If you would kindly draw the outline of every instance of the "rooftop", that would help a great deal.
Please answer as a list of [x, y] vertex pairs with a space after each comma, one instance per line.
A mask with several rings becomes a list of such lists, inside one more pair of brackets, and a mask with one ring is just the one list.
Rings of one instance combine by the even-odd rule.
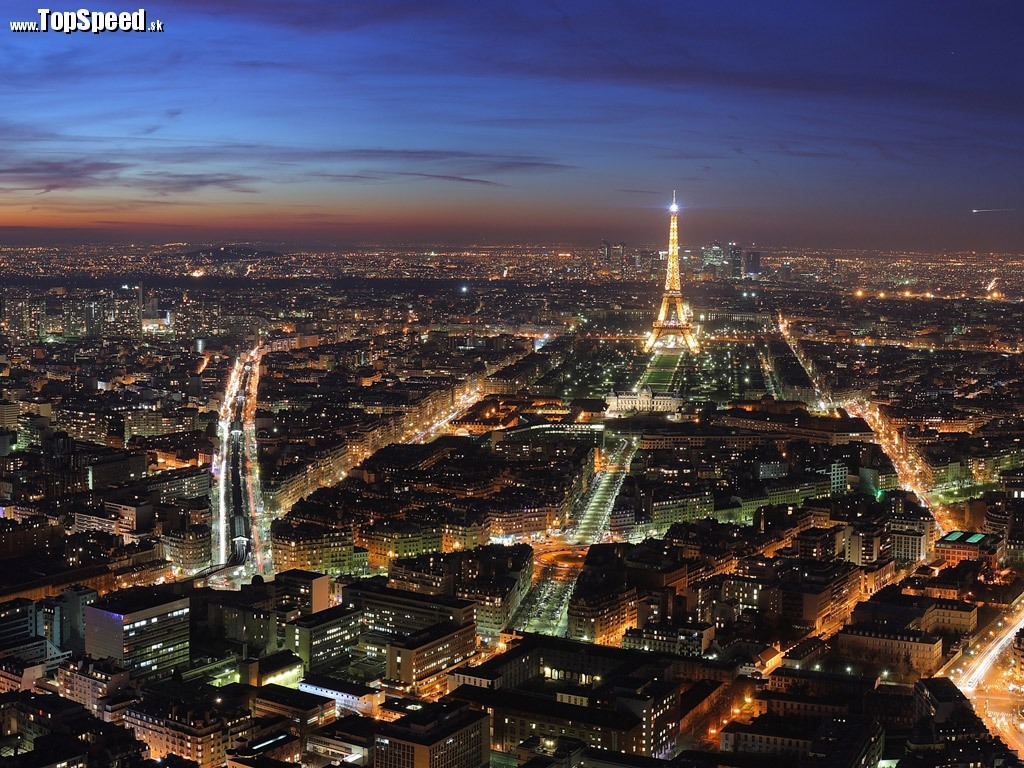
[[937, 544], [956, 544], [961, 545], [965, 544], [982, 548], [990, 548], [998, 545], [1002, 537], [993, 534], [989, 534], [981, 532], [963, 531], [953, 531], [940, 538]]
[[275, 684], [261, 686], [257, 691], [256, 699], [281, 704], [288, 707], [304, 709], [315, 709], [327, 705], [334, 706], [334, 700], [329, 698]]
[[175, 594], [165, 589], [142, 587], [135, 587], [129, 589], [114, 591], [99, 599], [90, 607], [110, 613], [123, 616], [129, 614], [179, 602], [183, 602], [187, 608], [189, 601], [189, 597]]

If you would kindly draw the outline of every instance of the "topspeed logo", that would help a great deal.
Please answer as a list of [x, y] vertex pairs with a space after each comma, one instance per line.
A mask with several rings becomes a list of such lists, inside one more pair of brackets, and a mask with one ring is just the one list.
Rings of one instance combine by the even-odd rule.
[[147, 26], [145, 8], [134, 12], [111, 12], [93, 11], [89, 9], [80, 9], [76, 11], [52, 11], [48, 9], [38, 9], [39, 22], [18, 22], [19, 28], [15, 30], [15, 22], [10, 23], [12, 30], [21, 31], [62, 32], [69, 34], [76, 32], [90, 32], [94, 34], [109, 31], [163, 31], [162, 21], [155, 21]]

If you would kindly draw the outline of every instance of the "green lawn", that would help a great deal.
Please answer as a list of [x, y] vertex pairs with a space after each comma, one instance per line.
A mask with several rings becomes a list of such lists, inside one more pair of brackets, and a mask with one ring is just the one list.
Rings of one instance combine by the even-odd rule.
[[641, 383], [650, 385], [655, 392], [663, 392], [669, 389], [675, 378], [677, 369], [683, 356], [686, 352], [682, 350], [665, 350], [656, 352], [654, 359], [649, 364]]
[[938, 491], [927, 494], [931, 500], [936, 500], [944, 504], [956, 503], [980, 497], [985, 493], [992, 490], [998, 490], [1000, 486], [999, 483], [990, 483], [988, 484], [974, 484], [960, 488]]

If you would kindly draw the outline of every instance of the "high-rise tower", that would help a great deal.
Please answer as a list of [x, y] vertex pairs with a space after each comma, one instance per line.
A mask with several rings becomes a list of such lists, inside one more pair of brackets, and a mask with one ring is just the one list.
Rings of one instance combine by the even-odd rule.
[[678, 214], [679, 208], [673, 191], [673, 201], [670, 207], [670, 222], [669, 241], [665, 285], [659, 311], [645, 347], [648, 351], [656, 346], [675, 348], [685, 347], [695, 352], [698, 347], [695, 328], [692, 323], [692, 313], [689, 306], [683, 300], [679, 263], [678, 228]]

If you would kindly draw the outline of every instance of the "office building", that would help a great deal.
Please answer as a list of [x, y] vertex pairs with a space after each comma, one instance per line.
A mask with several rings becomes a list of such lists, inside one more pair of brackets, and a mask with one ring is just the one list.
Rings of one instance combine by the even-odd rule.
[[365, 579], [346, 585], [343, 589], [344, 602], [363, 609], [367, 630], [391, 636], [403, 636], [415, 633], [439, 622], [450, 621], [460, 626], [475, 622], [476, 602], [443, 595], [426, 595], [386, 586], [386, 581], [379, 579]]
[[274, 684], [268, 684], [259, 688], [251, 706], [253, 717], [281, 716], [287, 718], [289, 732], [301, 736], [333, 722], [336, 717], [336, 705], [334, 699]]
[[488, 738], [488, 713], [473, 710], [458, 702], [441, 704], [426, 704], [419, 710], [379, 727], [375, 735], [373, 761], [375, 768], [488, 768], [490, 757]]
[[741, 279], [743, 276], [743, 255], [742, 248], [735, 242], [728, 243], [728, 257], [729, 277], [733, 279]]
[[40, 604], [24, 598], [17, 598], [0, 604], [0, 659], [15, 658], [27, 665], [43, 664], [52, 672], [62, 661], [70, 656], [70, 652], [61, 650], [54, 642], [46, 637], [46, 612], [39, 613]]
[[432, 626], [412, 635], [389, 643], [386, 648], [387, 670], [387, 682], [417, 696], [433, 696], [447, 692], [447, 672], [471, 659], [476, 653], [477, 638], [475, 625], [471, 623], [460, 626], [450, 622], [443, 622]]
[[304, 614], [316, 613], [327, 609], [330, 604], [330, 577], [322, 573], [297, 569], [278, 571], [274, 579], [275, 599], [279, 606], [286, 604], [294, 605]]
[[363, 612], [359, 609], [341, 605], [304, 616], [289, 622], [284, 626], [285, 646], [302, 659], [306, 673], [322, 673], [338, 666], [347, 656], [350, 649], [357, 644], [362, 627]]
[[592, 747], [652, 757], [666, 757], [674, 753], [680, 720], [680, 698], [684, 687], [675, 670], [679, 657], [651, 652], [634, 651], [538, 635], [529, 635], [503, 653], [479, 665], [459, 668], [450, 673], [451, 699], [466, 702], [491, 714], [491, 747], [512, 754], [527, 737], [555, 738], [562, 735], [582, 740]]
[[189, 657], [189, 622], [190, 600], [159, 589], [139, 587], [110, 593], [85, 608], [85, 649], [88, 656], [100, 659], [108, 658], [128, 670], [133, 678], [151, 679], [169, 676], [175, 668], [187, 664]]
[[357, 713], [366, 717], [376, 717], [385, 700], [385, 694], [383, 690], [365, 685], [323, 675], [308, 675], [299, 682], [298, 690], [320, 696], [335, 699], [338, 718], [345, 714]]

